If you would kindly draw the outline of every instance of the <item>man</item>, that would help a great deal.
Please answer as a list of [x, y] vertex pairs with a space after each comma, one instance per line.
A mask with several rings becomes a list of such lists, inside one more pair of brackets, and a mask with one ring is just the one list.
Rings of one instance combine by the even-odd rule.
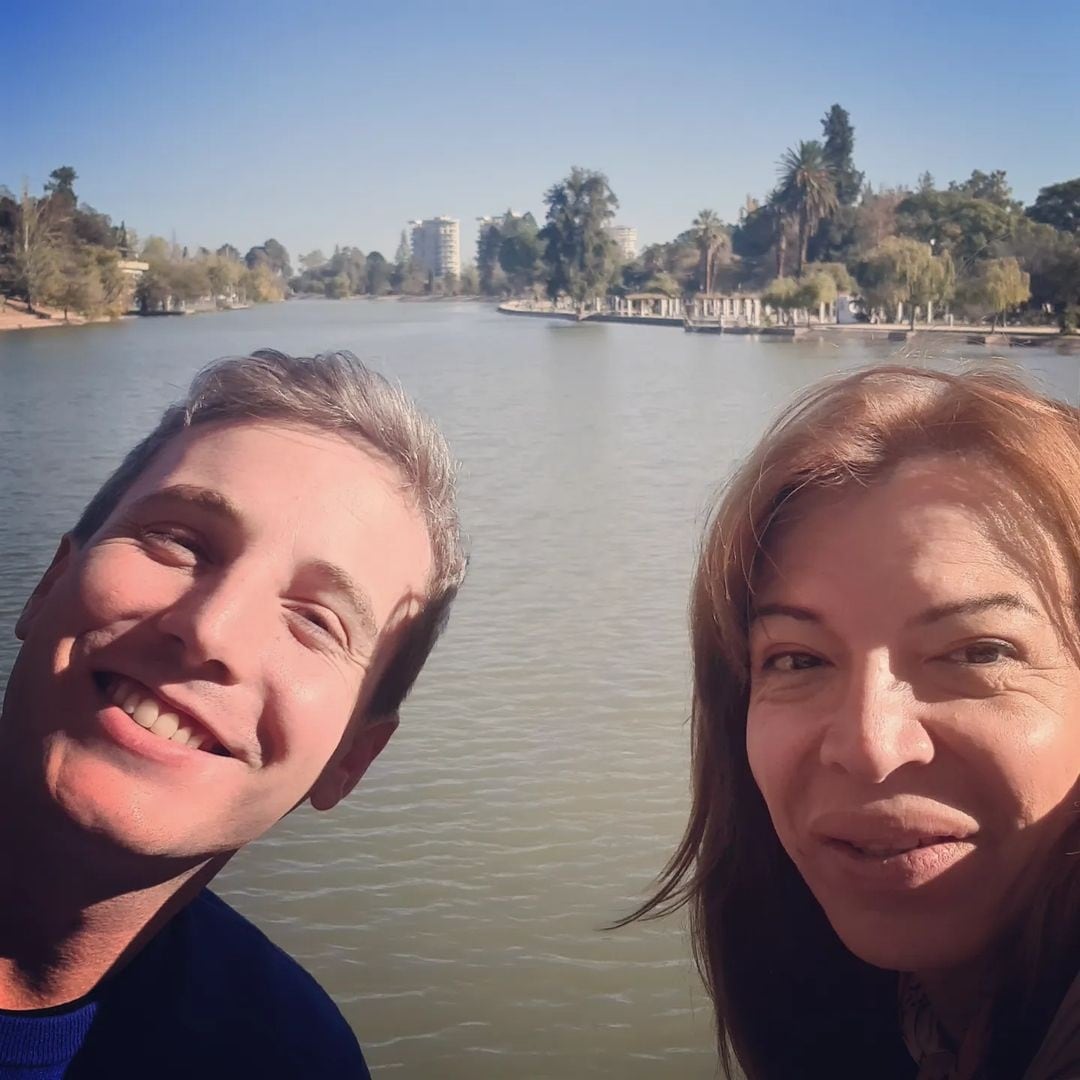
[[464, 572], [451, 462], [441, 437], [402, 394], [346, 353], [301, 360], [268, 351], [211, 365], [98, 492], [58, 551], [16, 623], [22, 645], [8, 681], [0, 726], [0, 1076], [7, 1077], [367, 1077], [361, 1050], [337, 1009], [311, 977], [204, 887], [233, 854], [306, 799], [319, 810], [331, 809], [358, 782], [398, 725], [397, 710], [440, 632]]

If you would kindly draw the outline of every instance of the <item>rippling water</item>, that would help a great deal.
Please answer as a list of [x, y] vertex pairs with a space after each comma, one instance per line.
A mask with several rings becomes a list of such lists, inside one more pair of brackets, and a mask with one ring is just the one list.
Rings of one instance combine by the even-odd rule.
[[[473, 552], [470, 575], [450, 625], [405, 711], [402, 727], [349, 802], [327, 815], [300, 810], [232, 862], [216, 888], [307, 966], [336, 998], [360, 1037], [376, 1076], [459, 1078], [714, 1077], [708, 1002], [689, 961], [684, 928], [676, 919], [606, 934], [598, 928], [634, 907], [675, 844], [686, 815], [688, 674], [684, 608], [695, 543], [710, 495], [782, 401], [820, 374], [902, 355], [883, 342], [773, 342], [683, 334], [673, 329], [565, 324], [500, 316], [484, 305], [304, 302], [228, 314], [0, 335], [0, 676], [15, 653], [8, 628], [56, 542], [102, 478], [206, 359], [268, 345], [297, 353], [348, 347], [403, 383], [444, 427], [462, 464], [462, 506]], [[1014, 351], [1056, 393], [1077, 400], [1080, 360], [1048, 349]], [[964, 348], [916, 339], [901, 354], [916, 362], [953, 363]]]

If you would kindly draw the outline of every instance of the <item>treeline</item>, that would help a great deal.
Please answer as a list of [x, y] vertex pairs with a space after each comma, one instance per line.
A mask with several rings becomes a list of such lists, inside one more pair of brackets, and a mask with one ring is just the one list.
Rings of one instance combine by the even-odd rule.
[[803, 141], [780, 157], [776, 187], [761, 199], [749, 198], [736, 223], [726, 224], [711, 210], [702, 210], [684, 233], [667, 243], [650, 245], [634, 260], [622, 261], [606, 233], [618, 204], [604, 174], [577, 169], [546, 193], [547, 223], [541, 231], [545, 290], [552, 299], [563, 297], [580, 307], [606, 293], [646, 292], [679, 295], [756, 291], [769, 306], [787, 314], [832, 303], [841, 291], [857, 296], [865, 312], [896, 318], [901, 311], [914, 323], [917, 313], [953, 311], [963, 317], [996, 320], [1010, 312], [1031, 322], [1056, 320], [1065, 330], [1075, 330], [1080, 320], [1080, 177], [1043, 187], [1031, 207], [1014, 199], [1004, 171], [973, 171], [970, 178], [941, 187], [925, 172], [914, 188], [872, 188], [854, 162], [854, 130], [847, 111], [835, 104], [822, 120], [822, 139]]
[[68, 165], [53, 170], [42, 194], [36, 197], [24, 187], [19, 196], [0, 186], [0, 298], [22, 299], [30, 313], [47, 306], [88, 317], [116, 316], [133, 309], [151, 313], [180, 309], [195, 303], [228, 306], [284, 299], [292, 273], [286, 249], [273, 238], [243, 254], [228, 243], [213, 251], [201, 247], [194, 252], [153, 235], [142, 242], [123, 222], [115, 226], [109, 216], [80, 201], [75, 194], [76, 170]]
[[[890, 318], [948, 311], [973, 319], [1018, 316], [1030, 321], [1055, 321], [1073, 331], [1080, 322], [1080, 178], [1047, 185], [1027, 208], [1014, 198], [1004, 171], [973, 171], [969, 178], [940, 186], [925, 172], [913, 187], [873, 187], [855, 164], [855, 133], [847, 110], [834, 104], [821, 121], [821, 138], [802, 141], [780, 157], [775, 188], [759, 198], [749, 197], [736, 222], [726, 223], [711, 209], [703, 209], [680, 235], [625, 260], [610, 233], [618, 203], [605, 174], [577, 167], [544, 194], [545, 221], [510, 211], [481, 225], [475, 265], [465, 265], [459, 275], [435, 276], [416, 262], [404, 231], [393, 260], [349, 246], [337, 247], [329, 258], [317, 249], [300, 257], [295, 275], [285, 247], [273, 238], [243, 254], [229, 244], [192, 252], [154, 236], [141, 243], [134, 233], [76, 198], [74, 168], [55, 169], [40, 196], [0, 189], [0, 294], [88, 315], [115, 314], [134, 306], [149, 313], [206, 301], [223, 306], [280, 299], [290, 294], [326, 296], [544, 296], [582, 308], [608, 294], [643, 292], [682, 295], [754, 291], [784, 317], [832, 303], [841, 292], [856, 297], [865, 313]], [[149, 265], [144, 273], [125, 272], [124, 263], [137, 258]]]
[[338, 246], [329, 258], [319, 249], [300, 256], [301, 273], [290, 281], [290, 286], [297, 295], [316, 295], [340, 300], [352, 296], [383, 296], [393, 294], [409, 296], [444, 296], [475, 295], [480, 291], [476, 270], [474, 266], [464, 266], [460, 275], [449, 274], [437, 277], [424, 269], [412, 254], [406, 234], [403, 230], [393, 263], [389, 261], [378, 250], [365, 254], [359, 247]]

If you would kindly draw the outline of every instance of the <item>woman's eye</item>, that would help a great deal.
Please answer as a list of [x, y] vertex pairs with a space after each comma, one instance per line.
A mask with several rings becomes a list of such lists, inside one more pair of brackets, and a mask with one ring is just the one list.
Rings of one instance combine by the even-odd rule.
[[996, 664], [1002, 661], [1015, 658], [1016, 652], [1012, 646], [1005, 642], [993, 640], [973, 642], [956, 649], [946, 655], [946, 659], [956, 663], [972, 666], [984, 666]]
[[766, 659], [762, 666], [766, 670], [788, 673], [806, 670], [821, 666], [823, 662], [820, 658], [812, 654], [800, 652], [788, 652], [774, 655]]

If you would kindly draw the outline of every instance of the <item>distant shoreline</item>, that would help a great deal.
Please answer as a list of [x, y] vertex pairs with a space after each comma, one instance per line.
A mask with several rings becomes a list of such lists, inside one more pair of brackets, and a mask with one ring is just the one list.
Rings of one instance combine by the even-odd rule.
[[118, 320], [107, 316], [92, 318], [86, 318], [72, 313], [66, 321], [62, 311], [54, 308], [42, 307], [35, 309], [39, 314], [29, 312], [25, 303], [21, 301], [8, 299], [4, 305], [0, 307], [0, 332], [22, 330], [30, 330], [113, 322]]
[[[992, 331], [988, 325], [955, 323], [951, 326], [943, 323], [916, 323], [913, 330], [908, 323], [847, 323], [816, 322], [796, 327], [731, 325], [720, 331], [706, 324], [705, 333], [738, 336], [757, 334], [782, 337], [816, 337], [834, 334], [885, 337], [897, 340], [909, 338], [914, 335], [933, 334], [961, 335], [990, 339], [979, 344], [1006, 345], [1021, 343], [1009, 339], [1040, 339], [1040, 343], [1058, 341], [1080, 343], [1080, 335], [1064, 334], [1055, 326], [1010, 326]], [[548, 305], [538, 306], [519, 301], [505, 301], [496, 307], [501, 314], [575, 322], [615, 323], [674, 328], [684, 328], [683, 317], [616, 314], [608, 311], [588, 313], [580, 321], [574, 312], [555, 309]]]

